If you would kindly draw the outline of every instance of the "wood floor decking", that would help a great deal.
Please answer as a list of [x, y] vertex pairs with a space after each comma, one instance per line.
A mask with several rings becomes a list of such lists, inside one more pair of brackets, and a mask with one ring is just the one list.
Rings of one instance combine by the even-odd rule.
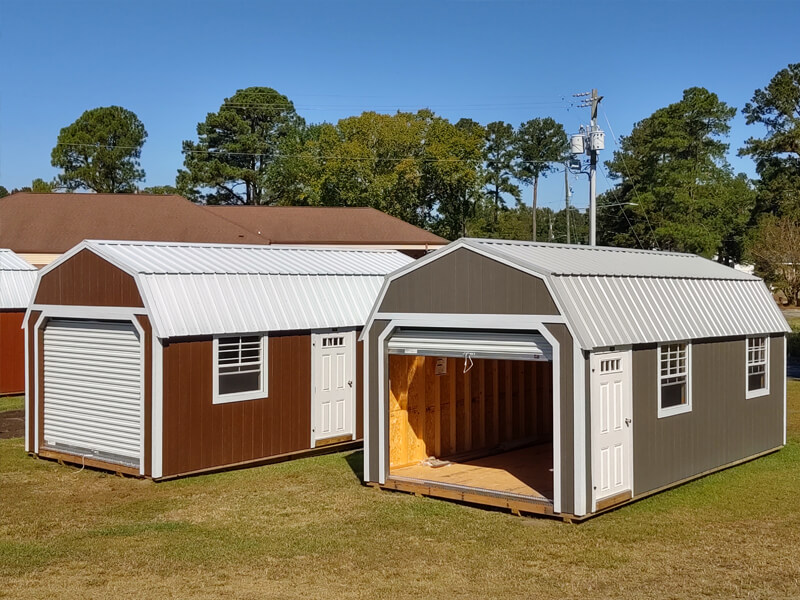
[[552, 444], [541, 444], [471, 460], [453, 462], [447, 466], [435, 467], [419, 465], [391, 469], [386, 487], [428, 495], [494, 506], [503, 506], [516, 510], [531, 512], [549, 512], [553, 495]]

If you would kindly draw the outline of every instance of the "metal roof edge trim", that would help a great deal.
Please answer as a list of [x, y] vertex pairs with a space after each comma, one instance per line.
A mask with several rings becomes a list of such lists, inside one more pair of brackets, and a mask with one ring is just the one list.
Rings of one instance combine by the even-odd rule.
[[[343, 252], [370, 253], [392, 253], [398, 251], [390, 248], [378, 248], [360, 247], [356, 245], [351, 246], [346, 244], [325, 246], [309, 244], [247, 244], [198, 242], [177, 242], [155, 241], [123, 240], [106, 240], [88, 239], [83, 242], [101, 246], [129, 245], [134, 246], [177, 247], [216, 248], [229, 248], [252, 249], [265, 251], [274, 250], [295, 250], [312, 251], [329, 250]], [[426, 244], [418, 244], [422, 247]]]

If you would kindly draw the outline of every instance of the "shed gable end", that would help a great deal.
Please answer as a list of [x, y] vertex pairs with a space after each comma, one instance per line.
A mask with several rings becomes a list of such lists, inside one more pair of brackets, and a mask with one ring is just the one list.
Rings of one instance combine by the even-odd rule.
[[134, 278], [89, 250], [84, 249], [41, 277], [34, 303], [39, 304], [86, 306], [143, 307], [143, 303]]
[[391, 281], [379, 308], [379, 313], [502, 314], [528, 314], [559, 315], [558, 310], [543, 280], [468, 249], [460, 248]]

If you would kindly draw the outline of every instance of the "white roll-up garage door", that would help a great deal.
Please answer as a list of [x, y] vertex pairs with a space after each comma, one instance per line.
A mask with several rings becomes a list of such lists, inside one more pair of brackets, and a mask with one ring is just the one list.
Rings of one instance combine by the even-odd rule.
[[50, 320], [44, 331], [44, 445], [51, 449], [133, 466], [139, 466], [142, 444], [142, 348], [138, 333], [130, 322], [105, 322], [81, 320]]
[[402, 329], [392, 335], [388, 342], [389, 352], [393, 354], [410, 354], [447, 357], [461, 357], [468, 355], [473, 358], [517, 360], [552, 361], [552, 348], [543, 336], [537, 333], [513, 333], [497, 332]]

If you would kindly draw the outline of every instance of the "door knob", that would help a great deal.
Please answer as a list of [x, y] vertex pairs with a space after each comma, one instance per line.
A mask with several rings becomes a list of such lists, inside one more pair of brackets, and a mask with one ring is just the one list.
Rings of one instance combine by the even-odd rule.
[[627, 426], [630, 426], [631, 420], [630, 418], [625, 418], [625, 422]]
[[348, 383], [348, 386], [352, 387], [353, 383], [352, 380], [350, 380], [346, 383]]

